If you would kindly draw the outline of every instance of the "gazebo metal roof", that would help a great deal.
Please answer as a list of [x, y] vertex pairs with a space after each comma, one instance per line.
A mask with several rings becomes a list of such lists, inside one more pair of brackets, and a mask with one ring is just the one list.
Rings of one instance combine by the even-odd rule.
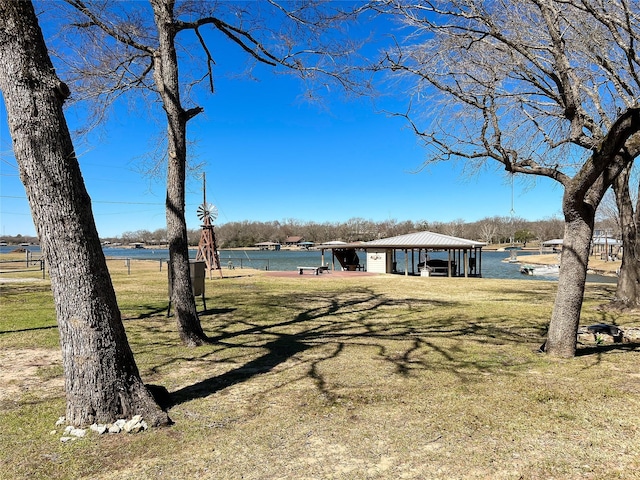
[[426, 231], [408, 234], [361, 243], [360, 248], [369, 248], [373, 247], [402, 249], [409, 248], [448, 249], [462, 249], [479, 248], [485, 246], [485, 243]]
[[606, 244], [614, 246], [623, 245], [622, 241], [615, 238], [609, 237], [600, 236], [598, 237], [594, 237], [592, 241], [592, 244], [597, 245], [606, 245]]
[[563, 245], [563, 239], [552, 239], [550, 240], [544, 241], [542, 242], [542, 246], [548, 246]]
[[315, 245], [317, 246], [315, 247], [322, 248], [338, 248], [350, 245], [349, 243], [342, 241], [334, 240], [336, 241], [330, 241]]

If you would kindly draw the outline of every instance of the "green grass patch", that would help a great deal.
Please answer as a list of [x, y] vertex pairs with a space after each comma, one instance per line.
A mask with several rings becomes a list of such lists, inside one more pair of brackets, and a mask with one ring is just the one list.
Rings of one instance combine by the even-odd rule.
[[49, 281], [35, 280], [27, 283], [0, 283], [0, 348], [13, 347], [27, 347], [31, 345], [37, 345], [41, 347], [56, 347], [58, 343], [58, 336], [55, 309]]
[[[200, 348], [185, 348], [180, 344], [173, 317], [166, 318], [167, 296], [166, 273], [150, 266], [133, 268], [129, 276], [123, 266], [109, 263], [127, 333], [145, 382], [167, 386], [176, 403], [169, 411], [175, 425], [134, 435], [92, 436], [64, 445], [53, 423], [64, 411], [61, 366], [55, 360], [57, 332], [50, 292], [41, 284], [3, 284], [0, 308], [3, 371], [14, 370], [14, 378], [3, 386], [14, 392], [0, 397], [4, 441], [0, 444], [0, 478], [133, 478], [300, 479], [304, 478], [385, 479], [408, 478], [633, 478], [640, 467], [640, 392], [639, 353], [635, 345], [585, 345], [576, 359], [556, 360], [537, 353], [550, 319], [556, 287], [554, 282], [380, 276], [349, 278], [315, 277], [275, 278], [256, 271], [236, 270], [233, 278], [206, 280], [207, 311], [201, 313], [202, 326], [214, 343]], [[610, 314], [597, 307], [613, 295], [612, 286], [589, 284], [584, 305], [583, 325], [604, 321], [624, 327], [640, 324], [636, 314]], [[40, 355], [35, 371], [24, 369], [28, 352]]]

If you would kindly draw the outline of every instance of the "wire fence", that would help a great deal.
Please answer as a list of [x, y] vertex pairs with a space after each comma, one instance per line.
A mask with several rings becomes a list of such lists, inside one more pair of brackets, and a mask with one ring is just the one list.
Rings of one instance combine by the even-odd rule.
[[137, 270], [145, 270], [154, 269], [160, 272], [167, 270], [168, 259], [160, 258], [127, 257], [107, 257], [106, 260], [110, 271], [126, 270], [127, 274], [129, 275]]
[[[14, 256], [10, 259], [0, 259], [0, 279], [19, 278], [23, 279], [34, 278], [46, 279], [48, 272], [48, 266], [43, 256], [35, 254], [27, 250], [23, 259], [18, 259]], [[138, 271], [144, 271], [155, 270], [160, 272], [167, 271], [169, 258], [130, 256], [107, 256], [106, 259], [109, 270], [113, 273], [117, 272], [121, 273], [125, 272], [129, 275]], [[238, 256], [232, 257], [220, 258], [220, 268], [224, 270], [247, 269], [270, 270], [271, 266], [270, 259], [266, 258], [253, 259]]]
[[[46, 279], [48, 272], [48, 268], [47, 263], [42, 256], [36, 257], [32, 254], [27, 253], [24, 259], [0, 259], [0, 279], [20, 279], [25, 280], [31, 278], [37, 278]], [[168, 259], [149, 258], [109, 257], [106, 259], [109, 270], [113, 272], [124, 271], [129, 275], [133, 272], [154, 269], [160, 272], [166, 271]]]
[[33, 253], [27, 250], [24, 259], [0, 259], [0, 276], [4, 277], [7, 276], [21, 278], [27, 278], [36, 277], [45, 279], [46, 271], [45, 259], [41, 256], [35, 257]]

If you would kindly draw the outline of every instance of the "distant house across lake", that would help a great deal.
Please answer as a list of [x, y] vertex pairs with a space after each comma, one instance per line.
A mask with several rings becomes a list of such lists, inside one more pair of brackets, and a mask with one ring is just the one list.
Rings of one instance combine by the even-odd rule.
[[284, 244], [286, 246], [298, 246], [305, 239], [301, 236], [290, 236], [285, 239]]
[[281, 244], [276, 242], [261, 242], [254, 245], [254, 246], [259, 248], [261, 250], [270, 250], [279, 251], [281, 247]]

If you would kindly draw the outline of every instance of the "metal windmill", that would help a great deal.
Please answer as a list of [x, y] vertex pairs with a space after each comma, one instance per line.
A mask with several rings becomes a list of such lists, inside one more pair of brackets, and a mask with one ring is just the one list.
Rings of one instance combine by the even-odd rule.
[[201, 235], [196, 256], [196, 261], [204, 261], [208, 272], [211, 278], [211, 271], [215, 269], [219, 271], [222, 278], [222, 271], [219, 257], [217, 243], [213, 223], [216, 219], [218, 214], [217, 208], [206, 201], [206, 180], [205, 173], [203, 173], [203, 203], [197, 208], [197, 214], [202, 223], [201, 228], [202, 228]]

